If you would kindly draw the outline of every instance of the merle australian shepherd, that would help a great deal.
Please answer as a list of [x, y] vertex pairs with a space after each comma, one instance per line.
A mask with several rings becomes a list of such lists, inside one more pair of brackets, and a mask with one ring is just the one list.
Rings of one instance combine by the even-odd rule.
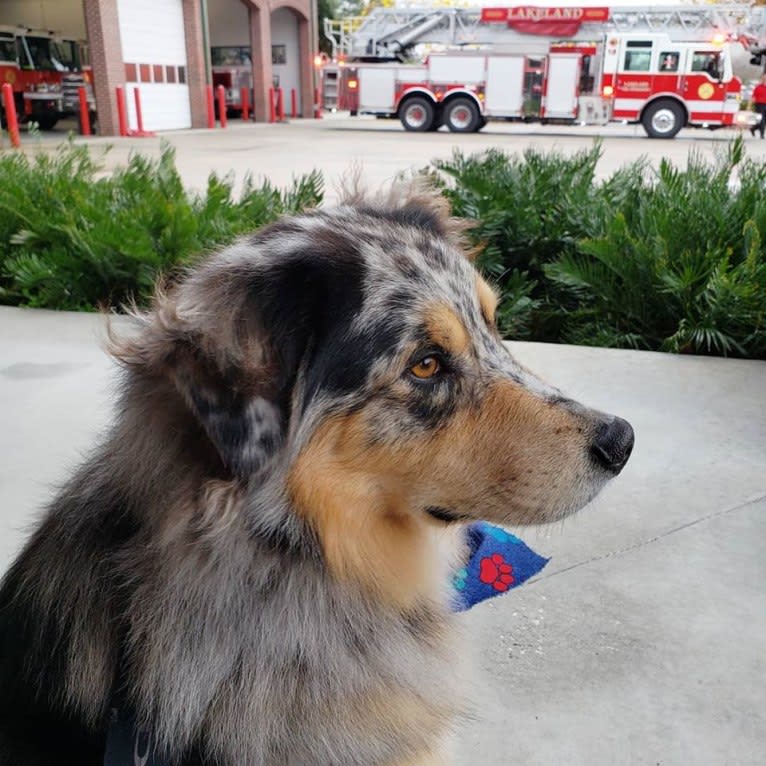
[[113, 345], [124, 372], [116, 420], [99, 447], [53, 500], [39, 527], [5, 577], [0, 594], [0, 762], [5, 766], [89, 765], [102, 763], [109, 716], [116, 694], [132, 709], [166, 763], [226, 766], [397, 766], [447, 763], [443, 742], [464, 702], [456, 681], [460, 654], [450, 609], [450, 573], [461, 561], [465, 524], [476, 519], [521, 526], [558, 520], [582, 507], [625, 465], [634, 440], [627, 422], [576, 403], [523, 368], [509, 353], [495, 326], [496, 295], [473, 267], [458, 226], [435, 196], [402, 189], [375, 203], [354, 195], [337, 207], [284, 218], [204, 261], [155, 298], [151, 312], [137, 317], [137, 330]]

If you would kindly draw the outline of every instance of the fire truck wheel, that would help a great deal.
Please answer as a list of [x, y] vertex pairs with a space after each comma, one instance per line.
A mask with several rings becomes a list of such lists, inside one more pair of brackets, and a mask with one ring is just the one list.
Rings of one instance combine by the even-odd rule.
[[40, 130], [44, 131], [48, 131], [53, 129], [58, 121], [58, 116], [43, 115], [32, 119], [38, 124]]
[[416, 96], [405, 101], [400, 110], [400, 120], [405, 129], [409, 131], [422, 132], [429, 131], [434, 122], [435, 112], [433, 105], [427, 98]]
[[480, 128], [482, 117], [476, 104], [471, 98], [457, 98], [445, 105], [444, 121], [448, 128], [451, 132], [468, 133], [476, 132]]
[[662, 99], [650, 104], [646, 109], [642, 117], [642, 124], [649, 138], [673, 138], [685, 124], [685, 116], [682, 107], [675, 101], [668, 99]]

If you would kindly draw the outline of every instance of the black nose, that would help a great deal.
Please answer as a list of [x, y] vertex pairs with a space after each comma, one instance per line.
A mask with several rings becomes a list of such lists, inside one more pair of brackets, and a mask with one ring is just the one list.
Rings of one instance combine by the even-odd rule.
[[619, 473], [628, 461], [634, 446], [634, 433], [630, 423], [620, 418], [616, 417], [610, 421], [603, 423], [599, 426], [595, 437], [590, 449], [592, 455], [600, 465], [615, 474]]

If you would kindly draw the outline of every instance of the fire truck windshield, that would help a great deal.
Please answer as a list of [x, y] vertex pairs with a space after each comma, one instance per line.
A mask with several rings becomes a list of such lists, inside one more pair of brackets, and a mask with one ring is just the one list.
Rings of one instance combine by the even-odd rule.
[[16, 62], [17, 58], [15, 38], [0, 37], [0, 61], [7, 62]]
[[76, 47], [72, 41], [57, 41], [46, 37], [26, 36], [25, 41], [35, 69], [42, 70], [49, 70], [61, 72], [76, 71], [78, 67]]

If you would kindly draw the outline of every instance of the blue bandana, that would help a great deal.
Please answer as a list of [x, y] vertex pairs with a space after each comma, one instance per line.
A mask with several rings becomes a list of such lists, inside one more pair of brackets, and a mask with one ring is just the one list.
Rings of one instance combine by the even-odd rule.
[[483, 522], [471, 524], [467, 529], [469, 556], [468, 563], [456, 572], [453, 579], [454, 593], [453, 610], [457, 612], [469, 609], [479, 602], [502, 594], [518, 586], [543, 569], [549, 560], [537, 554], [518, 538], [499, 527]]

